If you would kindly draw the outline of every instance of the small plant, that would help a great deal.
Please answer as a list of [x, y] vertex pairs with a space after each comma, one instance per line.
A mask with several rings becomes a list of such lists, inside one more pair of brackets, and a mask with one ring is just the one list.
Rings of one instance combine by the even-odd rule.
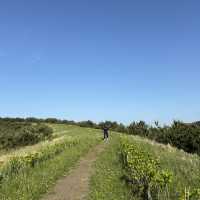
[[2, 183], [4, 176], [2, 172], [0, 170], [0, 185]]
[[185, 186], [184, 192], [182, 192], [179, 198], [179, 200], [199, 200], [200, 198], [200, 188], [191, 189], [186, 187]]

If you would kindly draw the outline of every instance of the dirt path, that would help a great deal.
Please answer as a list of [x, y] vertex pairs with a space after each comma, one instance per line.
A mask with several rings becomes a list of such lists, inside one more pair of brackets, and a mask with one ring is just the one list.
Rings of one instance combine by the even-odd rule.
[[89, 152], [85, 157], [81, 158], [78, 164], [75, 168], [71, 170], [67, 176], [60, 179], [56, 184], [52, 191], [43, 198], [42, 200], [83, 200], [87, 194], [89, 187], [89, 179], [92, 173], [92, 165], [96, 159], [99, 154], [104, 150], [105, 144], [100, 144], [95, 147], [89, 151]]

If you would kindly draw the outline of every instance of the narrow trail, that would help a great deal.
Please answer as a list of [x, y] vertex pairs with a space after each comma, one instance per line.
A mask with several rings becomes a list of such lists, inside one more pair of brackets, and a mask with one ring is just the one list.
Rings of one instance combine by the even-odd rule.
[[93, 170], [92, 165], [97, 158], [98, 155], [103, 151], [106, 144], [102, 143], [96, 146], [89, 151], [87, 155], [80, 159], [76, 167], [69, 172], [67, 176], [64, 177], [57, 181], [56, 185], [54, 187], [42, 200], [83, 200], [86, 196], [88, 192], [89, 188], [89, 181], [90, 177], [92, 174]]

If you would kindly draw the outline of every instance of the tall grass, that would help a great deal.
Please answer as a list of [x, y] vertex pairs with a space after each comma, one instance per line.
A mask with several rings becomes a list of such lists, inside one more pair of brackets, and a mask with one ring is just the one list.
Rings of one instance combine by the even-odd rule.
[[[79, 129], [80, 133], [80, 136], [77, 135], [73, 137], [70, 137], [72, 139], [67, 143], [72, 145], [68, 145], [62, 146], [67, 141], [58, 140], [57, 145], [59, 146], [51, 145], [44, 148], [42, 152], [45, 152], [45, 157], [40, 162], [36, 162], [33, 166], [31, 161], [29, 164], [24, 167], [21, 166], [22, 162], [21, 161], [13, 164], [13, 160], [9, 161], [5, 166], [7, 170], [6, 175], [2, 180], [0, 187], [0, 199], [5, 200], [36, 200], [40, 198], [55, 182], [61, 175], [68, 172], [71, 167], [75, 164], [78, 159], [86, 153], [89, 149], [100, 141], [100, 135], [96, 132], [91, 133], [89, 132], [85, 132], [81, 133], [81, 129]], [[8, 170], [12, 170], [12, 173]], [[17, 171], [13, 171], [13, 170], [17, 169]], [[11, 166], [11, 168], [8, 167]]]
[[159, 192], [159, 196], [152, 193], [153, 200], [157, 198], [161, 200], [195, 200], [199, 197], [186, 197], [189, 190], [190, 194], [196, 189], [200, 187], [200, 157], [195, 154], [189, 154], [177, 149], [170, 146], [157, 143], [147, 139], [142, 138], [138, 136], [128, 136], [120, 134], [113, 134], [107, 146], [105, 151], [100, 156], [97, 160], [94, 166], [95, 168], [95, 172], [91, 178], [90, 189], [88, 200], [133, 200], [131, 199], [137, 200], [141, 199], [136, 191], [133, 191], [131, 186], [129, 180], [124, 179], [126, 172], [121, 163], [120, 156], [120, 140], [127, 140], [128, 143], [137, 145], [140, 149], [148, 154], [150, 154], [152, 159], [158, 160], [161, 172], [163, 170], [171, 174], [170, 182], [168, 185], [167, 190], [163, 190], [164, 193]]
[[198, 188], [200, 188], [200, 158], [198, 155], [194, 154], [189, 154], [183, 151], [181, 151], [168, 145], [164, 145], [153, 142], [147, 139], [142, 138], [135, 136], [122, 136], [122, 138], [124, 138], [128, 139], [129, 143], [136, 144], [144, 151], [150, 153], [154, 158], [158, 159], [162, 168], [162, 169], [169, 170], [172, 174], [172, 181], [170, 185], [169, 186], [169, 199], [172, 200], [176, 200], [184, 196], [185, 190], [189, 190], [192, 191]]

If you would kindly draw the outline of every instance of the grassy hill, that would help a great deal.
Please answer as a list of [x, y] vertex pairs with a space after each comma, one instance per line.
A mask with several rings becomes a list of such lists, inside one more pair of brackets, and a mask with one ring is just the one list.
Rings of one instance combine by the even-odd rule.
[[[120, 154], [120, 141], [123, 140], [130, 144], [137, 144], [141, 151], [146, 152], [154, 158], [158, 160], [160, 164], [160, 170], [168, 170], [171, 174], [171, 180], [166, 190], [160, 191], [159, 198], [156, 191], [157, 190], [152, 190], [153, 199], [171, 199], [169, 200], [186, 199], [185, 196], [189, 191], [190, 194], [200, 188], [200, 159], [198, 155], [189, 154], [172, 147], [168, 145], [159, 144], [143, 138], [136, 136], [131, 136], [121, 135], [113, 133], [112, 140], [111, 138], [110, 144], [107, 149], [101, 156], [96, 163], [96, 174], [92, 177], [91, 184], [91, 191], [89, 197], [90, 200], [95, 200], [100, 199], [104, 200], [109, 199], [117, 200], [124, 199], [144, 199], [139, 197], [135, 189], [136, 182], [133, 184], [129, 182], [127, 183], [126, 179], [122, 178], [126, 175], [126, 171], [122, 166], [119, 154]], [[187, 199], [199, 199], [200, 196], [196, 197], [193, 196]]]
[[[183, 200], [190, 199], [194, 200], [199, 198], [198, 194], [200, 186], [200, 157], [195, 154], [190, 154], [167, 145], [159, 144], [137, 136], [130, 136], [112, 131], [110, 139], [106, 142], [105, 149], [97, 159], [94, 166], [94, 173], [90, 181], [90, 189], [87, 200], [120, 200], [143, 199], [142, 194], [141, 174], [147, 176], [151, 175], [152, 180], [150, 189], [152, 198], [157, 199]], [[0, 199], [11, 200], [36, 200], [40, 199], [42, 194], [46, 193], [62, 175], [67, 173], [71, 167], [75, 166], [76, 162], [98, 143], [103, 143], [101, 130], [80, 127], [72, 125], [56, 124], [48, 124], [53, 130], [53, 136], [50, 140], [42, 141], [36, 144], [9, 150], [10, 151], [1, 151], [0, 158]], [[170, 181], [164, 186], [160, 187], [157, 178], [164, 172], [169, 172], [170, 176]], [[122, 157], [126, 152], [128, 156], [123, 158], [132, 158], [127, 160], [127, 166], [123, 165]], [[136, 175], [132, 168], [140, 175], [140, 180]], [[124, 149], [124, 142], [128, 150]], [[149, 165], [152, 169], [149, 174]], [[136, 155], [141, 156], [136, 159]], [[135, 166], [130, 166], [132, 162]]]
[[10, 150], [5, 153], [2, 152], [0, 158], [1, 163], [0, 166], [0, 199], [5, 200], [22, 200], [39, 199], [42, 194], [46, 192], [53, 185], [55, 181], [65, 173], [69, 171], [71, 167], [73, 167], [80, 157], [85, 155], [88, 151], [88, 150], [101, 141], [100, 131], [96, 130], [92, 130], [85, 128], [81, 128], [76, 126], [64, 125], [58, 125], [49, 125], [54, 129], [53, 136], [54, 136], [52, 140], [43, 141], [37, 144]]

